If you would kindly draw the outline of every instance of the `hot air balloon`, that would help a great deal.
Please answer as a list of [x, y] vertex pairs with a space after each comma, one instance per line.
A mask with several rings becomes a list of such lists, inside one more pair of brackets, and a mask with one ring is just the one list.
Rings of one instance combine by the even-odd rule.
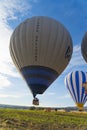
[[72, 40], [70, 35], [66, 28], [60, 23], [57, 21], [51, 18], [43, 16], [37, 16], [30, 18], [21, 23], [14, 31], [11, 37], [10, 44], [10, 53], [14, 63], [21, 74], [24, 78], [28, 85], [34, 97], [33, 104], [38, 105], [39, 103], [37, 98], [36, 97], [37, 94], [43, 94], [48, 87], [55, 81], [57, 77], [61, 74], [68, 64], [71, 58], [73, 48], [72, 45]]
[[80, 111], [83, 110], [83, 107], [87, 99], [87, 94], [85, 94], [85, 90], [83, 86], [82, 88], [83, 83], [87, 82], [87, 73], [86, 73], [82, 71], [76, 71], [69, 73], [65, 78], [65, 84], [69, 91], [71, 95], [71, 96], [76, 104], [76, 105], [79, 109]]
[[[87, 62], [87, 31], [84, 35], [83, 39], [82, 40], [81, 49], [82, 55], [85, 61]], [[83, 84], [83, 87], [85, 88], [85, 92], [87, 95], [87, 82]]]
[[83, 57], [87, 63], [87, 32], [86, 32], [82, 40], [81, 49], [81, 50]]

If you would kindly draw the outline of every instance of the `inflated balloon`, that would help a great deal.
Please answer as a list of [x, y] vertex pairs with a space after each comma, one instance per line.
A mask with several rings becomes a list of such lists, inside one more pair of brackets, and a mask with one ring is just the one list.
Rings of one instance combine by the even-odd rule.
[[76, 72], [72, 72], [68, 74], [65, 78], [65, 83], [74, 101], [79, 109], [79, 110], [83, 110], [83, 107], [87, 99], [87, 93], [86, 95], [84, 87], [82, 87], [83, 85], [83, 83], [87, 82], [87, 73], [80, 71], [74, 71]]
[[87, 62], [87, 32], [86, 32], [82, 40], [81, 49], [82, 54], [86, 62]]
[[65, 69], [69, 62], [71, 57], [73, 48], [72, 45], [72, 40], [70, 35], [66, 28], [60, 23], [54, 19], [42, 16], [37, 16], [26, 20], [17, 27], [14, 31], [11, 37], [10, 44], [10, 53], [13, 60], [13, 61], [18, 69], [19, 70], [26, 81], [34, 97], [34, 99], [37, 94], [42, 94], [53, 82], [62, 72]]

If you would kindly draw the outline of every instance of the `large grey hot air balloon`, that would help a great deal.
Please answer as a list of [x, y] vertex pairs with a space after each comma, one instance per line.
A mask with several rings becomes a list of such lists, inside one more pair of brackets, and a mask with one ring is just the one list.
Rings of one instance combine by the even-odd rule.
[[87, 62], [87, 32], [86, 32], [82, 40], [81, 49], [82, 54], [86, 62]]
[[37, 16], [26, 20], [19, 25], [14, 31], [11, 37], [10, 44], [10, 53], [14, 63], [24, 78], [28, 85], [35, 99], [34, 102], [37, 99], [35, 98], [37, 94], [42, 94], [53, 82], [63, 71], [65, 69], [69, 62], [71, 57], [73, 48], [72, 45], [72, 40], [70, 35], [66, 28], [60, 23], [57, 21], [51, 18], [42, 16]]

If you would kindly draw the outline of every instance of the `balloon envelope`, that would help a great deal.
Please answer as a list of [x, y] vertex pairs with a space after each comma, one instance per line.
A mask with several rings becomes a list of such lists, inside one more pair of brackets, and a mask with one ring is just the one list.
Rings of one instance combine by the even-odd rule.
[[86, 32], [82, 40], [81, 49], [81, 50], [83, 57], [87, 63], [87, 32]]
[[79, 109], [83, 109], [83, 105], [84, 105], [87, 99], [87, 94], [85, 94], [85, 91], [83, 87], [82, 86], [83, 83], [87, 82], [87, 73], [80, 71], [74, 71], [76, 72], [72, 72], [68, 74], [65, 78], [65, 84], [69, 91], [74, 101]]
[[73, 48], [72, 45], [72, 40], [70, 35], [66, 28], [60, 23], [52, 18], [40, 16], [36, 16], [26, 20], [19, 25], [14, 31], [11, 37], [10, 44], [10, 53], [14, 63], [26, 81], [34, 97], [37, 95], [35, 94], [42, 94], [53, 82], [62, 72], [65, 69], [69, 62], [71, 58]]

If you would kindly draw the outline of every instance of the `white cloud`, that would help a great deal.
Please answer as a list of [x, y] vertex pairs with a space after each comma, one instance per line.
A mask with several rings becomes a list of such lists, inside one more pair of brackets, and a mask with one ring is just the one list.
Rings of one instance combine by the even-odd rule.
[[31, 96], [31, 94], [27, 93], [23, 94], [19, 93], [15, 94], [17, 93], [13, 94], [9, 93], [11, 94], [7, 93], [9, 94], [4, 93], [0, 93], [0, 98], [20, 98], [24, 96], [24, 97], [27, 96]]
[[[9, 49], [10, 38], [13, 30], [12, 29], [9, 25], [8, 22], [8, 20], [13, 20], [17, 19], [17, 21], [19, 21], [19, 17], [21, 18], [27, 14], [31, 10], [32, 6], [32, 5], [29, 0], [27, 4], [27, 0], [23, 1], [24, 0], [0, 0], [0, 86], [2, 86], [1, 88], [5, 86], [7, 86], [11, 85], [11, 81], [9, 80], [8, 79], [6, 76], [7, 75], [14, 77], [21, 77], [19, 73], [16, 70], [14, 66], [10, 56]], [[35, 1], [33, 0], [33, 2], [37, 2]]]
[[60, 99], [70, 98], [72, 97], [68, 94], [64, 95], [57, 98]]
[[[64, 72], [62, 76], [66, 75], [65, 74], [70, 72], [73, 71], [81, 69], [84, 71], [86, 71], [87, 64], [86, 63], [81, 53], [81, 46], [79, 43], [77, 46], [76, 44], [73, 48], [73, 52], [72, 57], [69, 64], [68, 65]], [[84, 66], [84, 70], [83, 68]]]
[[85, 62], [82, 56], [81, 51], [81, 45], [75, 45], [73, 51], [72, 59], [71, 60], [70, 64], [76, 66], [76, 65], [80, 65], [80, 66], [85, 64]]
[[3, 61], [2, 59], [0, 62], [0, 73], [6, 75], [14, 77], [21, 77], [18, 71], [17, 72], [14, 66], [13, 63], [10, 62], [10, 60], [6, 61], [4, 61], [5, 59], [5, 57]]
[[53, 92], [50, 92], [46, 91], [40, 96], [44, 96], [43, 97], [47, 95], [48, 96], [53, 96], [57, 93]]
[[4, 94], [0, 94], [0, 98], [19, 98], [21, 96], [16, 95]]
[[17, 14], [18, 13], [20, 13], [21, 17], [22, 16], [26, 15], [27, 11], [29, 11], [32, 7], [33, 6], [29, 3], [27, 4], [26, 0], [25, 1], [25, 2], [22, 0], [1, 0], [0, 3], [0, 19], [6, 23], [7, 23], [7, 20], [10, 19], [18, 19]]
[[55, 95], [55, 93], [53, 92], [48, 92], [47, 95]]
[[10, 84], [9, 80], [5, 77], [1, 75], [0, 76], [0, 89], [1, 89], [10, 85]]

